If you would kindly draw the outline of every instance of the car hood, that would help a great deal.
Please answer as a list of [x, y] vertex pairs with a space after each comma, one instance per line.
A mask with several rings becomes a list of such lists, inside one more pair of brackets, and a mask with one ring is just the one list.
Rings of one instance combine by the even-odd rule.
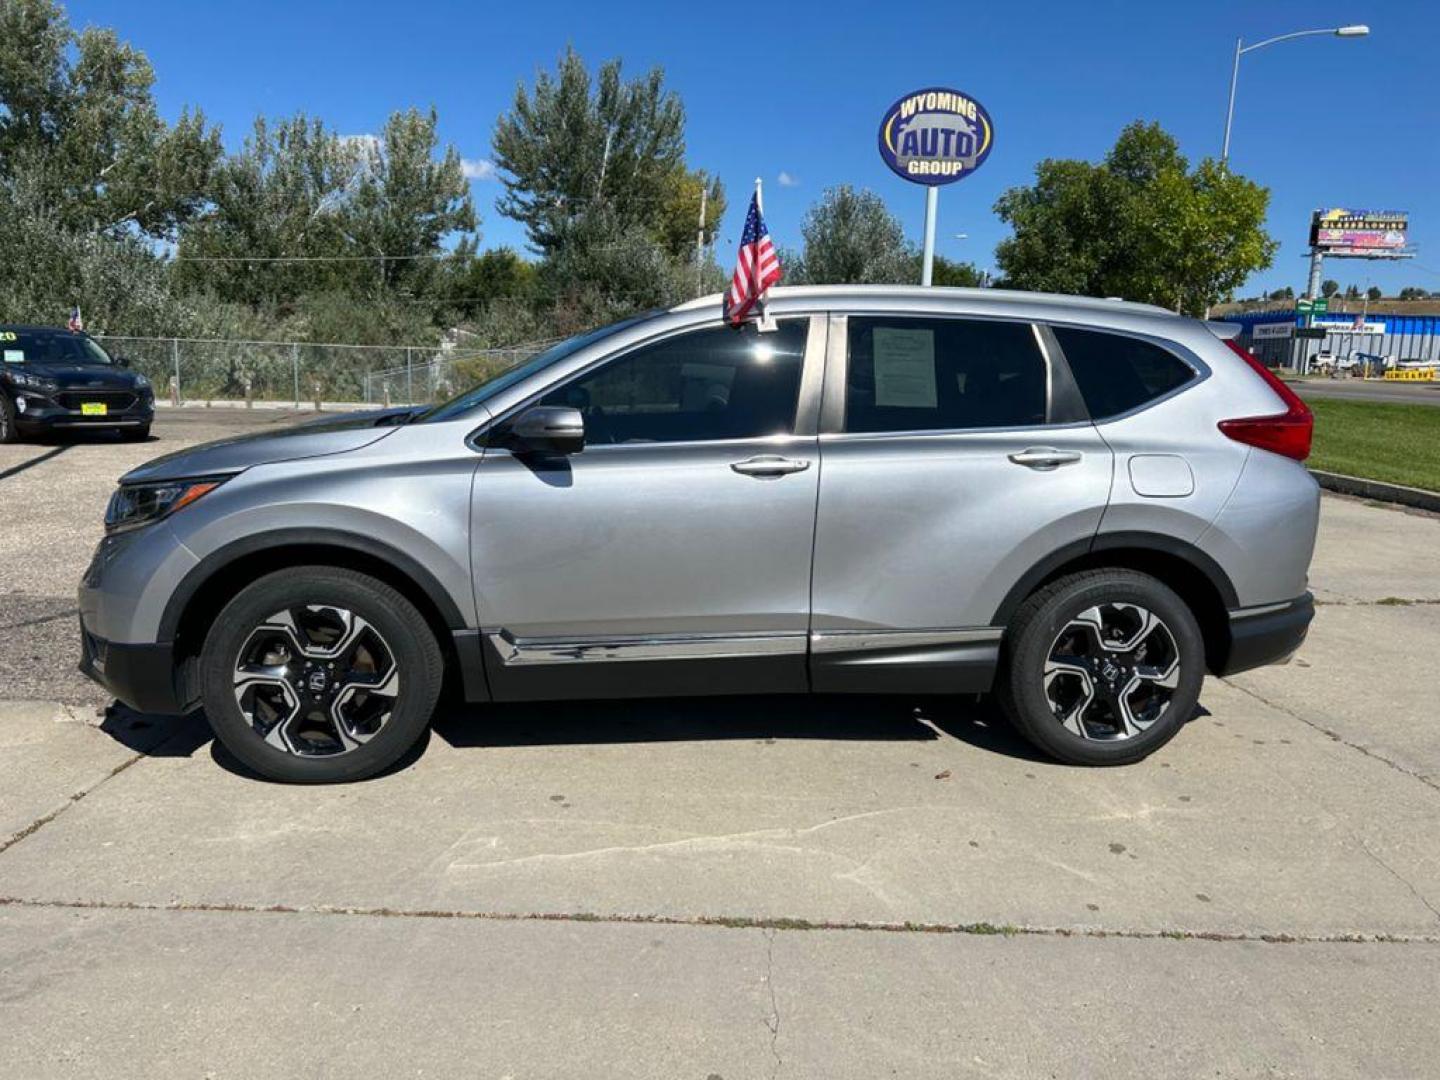
[[32, 374], [57, 381], [64, 388], [106, 388], [135, 389], [137, 374], [127, 369], [96, 364], [48, 363], [30, 363], [26, 369]]
[[371, 444], [394, 432], [396, 421], [413, 412], [409, 407], [386, 410], [374, 410], [325, 418], [292, 427], [229, 438], [189, 448], [154, 459], [122, 476], [120, 483], [158, 482], [198, 476], [232, 474], [253, 466], [349, 452]]

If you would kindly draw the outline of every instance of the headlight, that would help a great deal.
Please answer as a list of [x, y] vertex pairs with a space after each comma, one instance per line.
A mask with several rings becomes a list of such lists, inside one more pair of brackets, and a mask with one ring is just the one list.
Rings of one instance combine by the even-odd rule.
[[183, 480], [152, 484], [123, 485], [114, 492], [106, 509], [105, 522], [107, 532], [120, 532], [139, 527], [159, 520], [194, 502], [223, 483], [225, 477]]
[[137, 390], [147, 390], [151, 388], [151, 383], [149, 379], [142, 374], [136, 374], [134, 384]]
[[60, 389], [57, 381], [21, 372], [11, 372], [10, 377], [16, 386], [45, 394], [54, 394]]

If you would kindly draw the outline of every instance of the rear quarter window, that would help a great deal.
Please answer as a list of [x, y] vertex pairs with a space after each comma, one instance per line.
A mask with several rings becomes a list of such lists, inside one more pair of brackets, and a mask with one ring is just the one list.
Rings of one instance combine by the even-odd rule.
[[1137, 338], [1099, 331], [1052, 327], [1092, 420], [1104, 420], [1134, 410], [1183, 386], [1196, 376], [1195, 370], [1166, 349]]

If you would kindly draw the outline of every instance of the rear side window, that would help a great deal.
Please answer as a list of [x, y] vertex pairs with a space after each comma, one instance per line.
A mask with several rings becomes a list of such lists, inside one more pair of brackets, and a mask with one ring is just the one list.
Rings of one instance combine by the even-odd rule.
[[852, 316], [848, 321], [848, 364], [845, 417], [848, 432], [885, 432], [974, 429], [1043, 425], [1046, 421], [1047, 369], [1030, 323], [962, 319]]
[[1054, 327], [1054, 331], [1092, 419], [1103, 420], [1128, 412], [1183, 386], [1195, 376], [1195, 371], [1173, 354], [1158, 346], [1136, 338], [1096, 331]]

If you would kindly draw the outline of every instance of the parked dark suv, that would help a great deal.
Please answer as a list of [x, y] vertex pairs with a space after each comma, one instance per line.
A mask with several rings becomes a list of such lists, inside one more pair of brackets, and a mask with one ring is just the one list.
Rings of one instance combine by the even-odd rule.
[[12, 443], [23, 437], [62, 428], [105, 428], [117, 430], [123, 438], [139, 441], [149, 436], [154, 410], [154, 392], [146, 376], [127, 370], [128, 361], [111, 357], [98, 343], [83, 333], [52, 327], [0, 325], [0, 443]]

